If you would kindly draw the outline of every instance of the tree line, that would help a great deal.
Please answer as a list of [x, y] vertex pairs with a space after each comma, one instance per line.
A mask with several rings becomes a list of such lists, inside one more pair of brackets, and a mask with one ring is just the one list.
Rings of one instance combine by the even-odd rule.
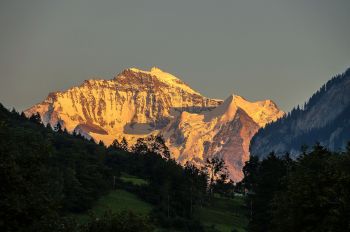
[[[78, 134], [69, 134], [59, 122], [52, 130], [50, 125], [45, 126], [41, 123], [40, 115], [36, 114], [28, 118], [14, 110], [10, 112], [0, 104], [0, 208], [0, 231], [99, 231], [103, 232], [112, 231], [119, 227], [118, 231], [152, 231], [154, 227], [171, 228], [186, 231], [203, 231], [203, 226], [194, 218], [196, 207], [210, 203], [211, 196], [215, 193], [228, 196], [232, 191], [233, 183], [228, 180], [224, 164], [219, 158], [208, 158], [203, 170], [190, 163], [183, 167], [172, 159], [163, 139], [159, 136], [152, 136], [140, 139], [133, 146], [129, 146], [126, 140], [119, 141], [115, 140], [108, 148], [101, 142], [97, 144], [92, 140], [87, 140]], [[108, 213], [98, 220], [91, 218], [84, 226], [77, 223], [71, 215], [88, 211], [98, 199], [115, 188], [121, 188], [134, 193], [144, 200], [152, 204], [154, 209], [149, 217], [144, 217], [128, 212], [118, 214]], [[134, 175], [146, 180], [149, 184], [141, 186], [124, 183], [120, 177], [123, 172]]]
[[[307, 130], [302, 130], [297, 126], [299, 122], [303, 120], [303, 117], [315, 108], [325, 98], [332, 98], [329, 92], [333, 89], [338, 89], [338, 91], [344, 91], [344, 97], [339, 99], [339, 104], [345, 105], [346, 93], [346, 89], [340, 87], [350, 78], [350, 67], [343, 73], [335, 76], [325, 84], [315, 93], [314, 93], [304, 105], [295, 107], [281, 118], [276, 121], [268, 123], [265, 127], [260, 128], [251, 141], [251, 148], [254, 148], [262, 138], [266, 139], [268, 145], [260, 148], [266, 151], [269, 145], [285, 144], [285, 150], [292, 151], [297, 150], [304, 144], [313, 144], [318, 141], [331, 149], [344, 149], [350, 138], [349, 132], [350, 126], [349, 120], [350, 110], [350, 106], [346, 106], [343, 111], [338, 114], [335, 118], [321, 127], [312, 127]], [[329, 138], [331, 134], [335, 137], [333, 139]], [[266, 153], [259, 155], [268, 155]]]
[[299, 157], [295, 160], [291, 159], [288, 154], [282, 157], [278, 157], [273, 153], [269, 154], [266, 159], [260, 160], [256, 157], [251, 157], [244, 167], [244, 178], [241, 184], [246, 188], [247, 197], [246, 202], [250, 210], [249, 216], [250, 220], [249, 227], [249, 231], [257, 231], [261, 232], [270, 231], [282, 232], [305, 231], [350, 231], [350, 142], [345, 152], [332, 152], [317, 143], [310, 151], [305, 146]]

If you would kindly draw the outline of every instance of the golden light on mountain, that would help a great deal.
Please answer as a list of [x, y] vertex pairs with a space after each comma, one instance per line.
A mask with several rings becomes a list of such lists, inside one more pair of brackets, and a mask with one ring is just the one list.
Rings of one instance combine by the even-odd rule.
[[127, 69], [111, 80], [88, 80], [78, 87], [72, 87], [66, 91], [51, 93], [46, 100], [25, 111], [28, 116], [38, 112], [45, 124], [49, 123], [53, 126], [60, 122], [70, 133], [74, 131], [83, 135], [88, 138], [93, 138], [97, 141], [103, 141], [107, 146], [115, 139], [121, 140], [124, 136], [131, 145], [139, 138], [159, 134], [163, 136], [174, 158], [183, 165], [188, 161], [200, 166], [207, 157], [218, 156], [224, 159], [233, 180], [237, 181], [242, 178], [242, 167], [249, 157], [249, 145], [251, 137], [256, 133], [259, 128], [281, 117], [284, 113], [270, 100], [250, 102], [239, 96], [233, 94], [224, 101], [205, 97], [190, 87], [178, 78], [155, 67], [149, 71], [145, 71], [134, 68]]

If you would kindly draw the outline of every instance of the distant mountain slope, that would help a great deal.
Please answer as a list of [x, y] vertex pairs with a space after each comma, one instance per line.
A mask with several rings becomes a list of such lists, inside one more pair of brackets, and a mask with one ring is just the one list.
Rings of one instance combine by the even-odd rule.
[[319, 142], [330, 149], [335, 150], [342, 149], [350, 139], [350, 68], [346, 72], [333, 78], [320, 88], [320, 90], [314, 94], [301, 110], [298, 106], [284, 117], [271, 124], [259, 130], [257, 134], [252, 138], [250, 149], [251, 154], [262, 157], [266, 156], [269, 152], [274, 151], [278, 153], [290, 152], [294, 154], [299, 151], [302, 145], [312, 146], [315, 142]]
[[200, 164], [208, 157], [213, 156], [217, 156], [224, 159], [233, 180], [238, 181], [243, 177], [242, 168], [247, 160], [249, 160], [249, 146], [252, 136], [257, 132], [260, 127], [271, 121], [275, 120], [279, 117], [283, 116], [283, 112], [281, 112], [273, 102], [269, 100], [256, 102], [252, 103], [239, 96], [231, 95], [219, 106], [211, 111], [199, 113], [192, 113], [184, 112], [174, 120], [164, 129], [161, 132], [168, 143], [169, 147], [177, 161], [183, 164], [189, 161]]
[[200, 164], [208, 157], [215, 156], [224, 157], [231, 173], [231, 178], [235, 180], [242, 178], [242, 167], [249, 156], [248, 148], [250, 140], [254, 133], [262, 126], [281, 117], [284, 113], [270, 100], [254, 102], [250, 102], [239, 96], [231, 96], [225, 101], [206, 98], [173, 75], [156, 68], [146, 71], [133, 68], [125, 70], [111, 80], [87, 80], [81, 86], [71, 88], [66, 91], [51, 93], [46, 100], [25, 111], [26, 116], [39, 113], [44, 123], [54, 126], [59, 122], [70, 132], [74, 131], [88, 138], [94, 138], [96, 142], [102, 140], [107, 146], [115, 139], [121, 140], [124, 136], [130, 145], [134, 144], [138, 138], [153, 135], [163, 135], [175, 159], [184, 164], [188, 161]]

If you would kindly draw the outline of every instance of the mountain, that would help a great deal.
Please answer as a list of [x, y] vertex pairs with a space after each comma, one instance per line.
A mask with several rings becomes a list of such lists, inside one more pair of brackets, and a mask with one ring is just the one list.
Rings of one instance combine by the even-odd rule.
[[124, 71], [111, 80], [87, 80], [81, 86], [72, 88], [62, 92], [50, 93], [47, 99], [43, 102], [32, 107], [24, 112], [29, 116], [37, 112], [41, 115], [44, 124], [49, 123], [55, 126], [59, 121], [65, 129], [71, 132], [75, 130], [82, 133], [87, 137], [91, 136], [97, 141], [101, 140], [108, 144], [112, 143], [113, 139], [121, 139], [124, 135], [129, 140], [135, 141], [139, 137], [165, 127], [171, 119], [175, 117], [185, 110], [189, 112], [197, 112], [210, 109], [219, 105], [223, 101], [210, 99], [202, 96], [176, 77], [157, 68], [152, 68], [150, 72], [140, 70], [133, 68], [124, 70]]
[[200, 163], [208, 157], [214, 156], [218, 156], [224, 159], [232, 179], [237, 181], [243, 177], [242, 168], [247, 160], [249, 160], [249, 146], [252, 136], [257, 132], [259, 128], [283, 115], [283, 114], [271, 100], [252, 103], [239, 96], [232, 95], [219, 106], [211, 111], [202, 112], [197, 114], [195, 113], [184, 112], [167, 126], [162, 132], [164, 138], [168, 141], [169, 147], [177, 161], [183, 164], [190, 160], [195, 163]]
[[228, 167], [232, 179], [239, 181], [242, 177], [242, 168], [249, 155], [248, 149], [251, 138], [259, 128], [281, 117], [284, 113], [270, 100], [254, 102], [250, 102], [241, 97], [233, 95], [223, 102], [222, 100], [212, 99], [203, 96], [178, 78], [157, 68], [147, 71], [131, 68], [123, 71], [111, 80], [87, 80], [81, 86], [71, 88], [65, 91], [50, 93], [42, 103], [36, 104], [24, 112], [28, 116], [39, 113], [44, 124], [50, 124], [54, 127], [58, 122], [69, 132], [75, 132], [83, 135], [87, 138], [92, 138], [96, 141], [102, 141], [107, 145], [111, 144], [115, 138], [120, 141], [124, 136], [130, 144], [134, 144], [138, 138], [159, 134], [163, 136], [174, 158], [183, 164], [188, 161], [200, 164], [208, 157], [216, 155], [224, 158]]
[[278, 154], [282, 154], [288, 152], [294, 156], [300, 150], [303, 145], [312, 146], [318, 142], [332, 150], [339, 150], [344, 148], [350, 139], [350, 68], [347, 71], [334, 77], [324, 85], [312, 96], [302, 109], [298, 106], [284, 117], [274, 122], [259, 130], [257, 134], [252, 138], [250, 149], [251, 154], [261, 157], [265, 157], [269, 152], [274, 151]]

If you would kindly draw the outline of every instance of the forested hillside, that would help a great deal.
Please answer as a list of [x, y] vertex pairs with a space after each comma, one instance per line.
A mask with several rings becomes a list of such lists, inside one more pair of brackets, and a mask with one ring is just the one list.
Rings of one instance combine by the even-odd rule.
[[[156, 228], [175, 229], [179, 231], [205, 231], [204, 224], [197, 215], [197, 210], [204, 209], [212, 204], [215, 194], [228, 198], [233, 196], [233, 185], [227, 178], [227, 173], [221, 160], [208, 160], [205, 170], [200, 170], [191, 165], [181, 166], [169, 157], [169, 152], [161, 137], [150, 137], [146, 139], [140, 139], [133, 147], [129, 147], [125, 140], [115, 141], [108, 148], [102, 143], [96, 144], [93, 140], [89, 141], [76, 134], [70, 135], [58, 125], [53, 130], [50, 126], [44, 127], [38, 115], [34, 115], [29, 119], [13, 110], [9, 111], [0, 104], [0, 175], [1, 181], [0, 204], [0, 231], [102, 231], [152, 231]], [[99, 218], [92, 216], [83, 224], [73, 215], [88, 214], [88, 210], [96, 207], [100, 199], [110, 199], [114, 196], [123, 197], [123, 190], [133, 194], [140, 200], [132, 202], [142, 201], [151, 212], [146, 215], [137, 215], [138, 211], [114, 213], [106, 212]], [[131, 179], [128, 175], [135, 176]]]
[[345, 148], [346, 144], [350, 139], [350, 68], [347, 71], [334, 77], [324, 85], [314, 94], [304, 106], [298, 106], [289, 113], [275, 122], [268, 124], [265, 128], [261, 128], [253, 138], [250, 147], [251, 154], [261, 157], [266, 157], [270, 151], [275, 151], [278, 156], [286, 152], [290, 152], [292, 156], [296, 156], [300, 150], [301, 147], [305, 145], [311, 147], [315, 142], [319, 142], [324, 146], [332, 150], [341, 150]]
[[0, 106], [0, 174], [1, 178], [0, 207], [0, 227], [2, 231], [48, 231], [59, 228], [63, 220], [61, 216], [71, 212], [80, 212], [90, 208], [93, 201], [108, 191], [111, 181], [111, 171], [103, 163], [105, 152], [103, 148], [81, 138], [70, 136], [61, 130], [54, 132], [49, 128], [43, 127], [35, 116], [27, 120], [24, 115], [20, 115], [14, 111], [9, 113], [4, 107]]
[[285, 232], [308, 231], [326, 231], [339, 232], [350, 231], [350, 142], [345, 152], [340, 152], [334, 153], [317, 143], [310, 151], [300, 153], [298, 160], [293, 160], [287, 155], [280, 157], [271, 152], [263, 161], [256, 157], [251, 157], [250, 161], [245, 164], [244, 171], [245, 176], [242, 183], [248, 191], [248, 197], [246, 200], [250, 207], [251, 211], [248, 231], [257, 232]]

